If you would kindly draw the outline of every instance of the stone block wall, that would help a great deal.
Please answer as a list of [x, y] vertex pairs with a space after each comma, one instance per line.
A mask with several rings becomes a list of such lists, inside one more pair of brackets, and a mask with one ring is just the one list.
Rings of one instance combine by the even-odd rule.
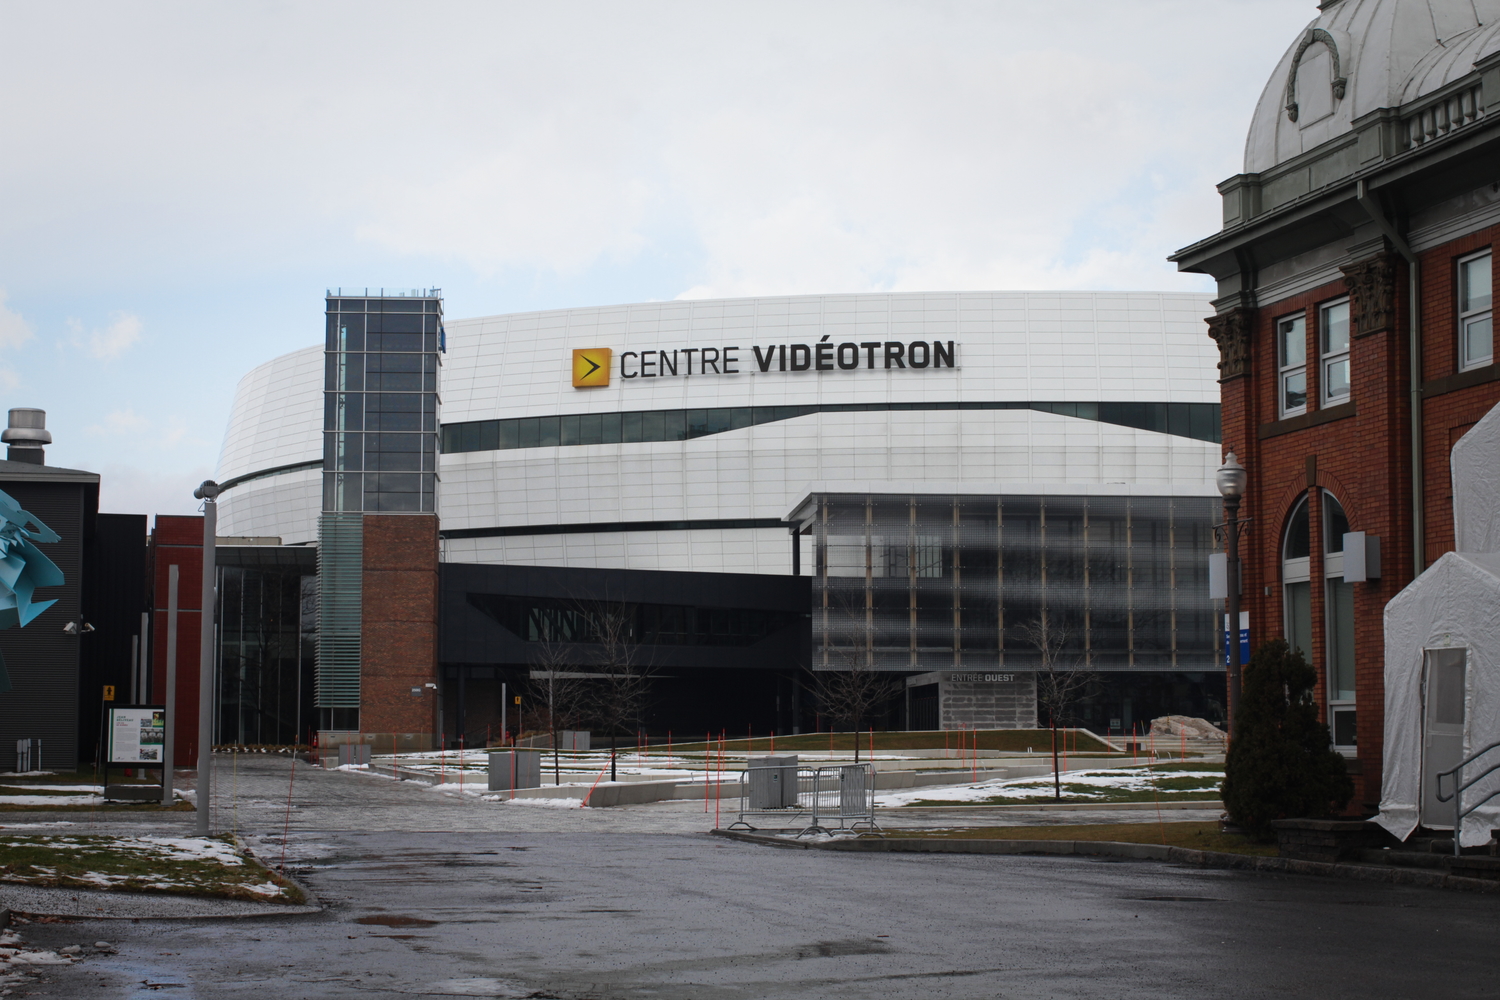
[[1027, 672], [955, 672], [945, 672], [939, 683], [939, 715], [941, 729], [977, 728], [982, 729], [1014, 729], [1035, 727], [1037, 716], [1035, 674]]

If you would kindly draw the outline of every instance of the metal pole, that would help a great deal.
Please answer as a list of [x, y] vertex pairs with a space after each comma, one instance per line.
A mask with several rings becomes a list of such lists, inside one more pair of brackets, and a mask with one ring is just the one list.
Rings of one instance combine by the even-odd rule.
[[504, 747], [506, 743], [507, 731], [508, 701], [507, 686], [505, 682], [502, 682], [502, 723], [501, 746]]
[[148, 704], [152, 702], [151, 692], [152, 680], [150, 634], [151, 636], [151, 616], [149, 612], [141, 612], [140, 639], [140, 679], [139, 686], [140, 704]]
[[173, 771], [175, 763], [175, 748], [177, 677], [177, 645], [179, 578], [179, 565], [173, 564], [168, 567], [168, 589], [166, 667], [165, 719], [163, 761], [162, 803], [169, 807], [173, 804]]
[[1235, 715], [1241, 695], [1240, 630], [1240, 597], [1239, 530], [1238, 516], [1241, 500], [1239, 496], [1229, 496], [1224, 498], [1227, 551], [1226, 558], [1226, 578], [1228, 630], [1227, 707], [1227, 728], [1231, 738], [1234, 733]]
[[140, 704], [142, 700], [139, 696], [140, 636], [132, 636], [131, 647], [130, 700], [131, 705]]
[[200, 629], [199, 695], [198, 704], [197, 813], [197, 835], [208, 836], [210, 829], [211, 779], [212, 773], [214, 664], [216, 591], [216, 497], [219, 491], [217, 485], [210, 481], [202, 484], [195, 493], [204, 503]]
[[1461, 854], [1461, 848], [1460, 843], [1462, 815], [1461, 807], [1462, 787], [1460, 780], [1460, 775], [1462, 764], [1452, 772], [1454, 783], [1454, 804], [1453, 845], [1453, 855], [1458, 858]]

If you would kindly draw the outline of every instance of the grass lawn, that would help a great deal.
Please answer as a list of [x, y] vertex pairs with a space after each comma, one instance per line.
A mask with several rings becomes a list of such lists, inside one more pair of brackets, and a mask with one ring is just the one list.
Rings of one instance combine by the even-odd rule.
[[306, 901], [299, 888], [240, 853], [229, 838], [76, 835], [0, 836], [0, 881], [43, 886], [184, 894], [266, 902], [299, 903]]
[[1052, 775], [949, 787], [940, 791], [910, 790], [881, 793], [878, 802], [887, 806], [1004, 805], [1044, 805], [1050, 802], [1100, 804], [1142, 802], [1217, 801], [1222, 780], [1222, 765], [1191, 762], [1184, 762], [1088, 769], [1062, 773], [1060, 780], [1060, 799]]
[[[159, 802], [103, 802], [102, 790], [93, 771], [51, 773], [43, 772], [18, 775], [0, 773], [0, 811], [165, 811]], [[158, 785], [157, 779], [138, 777], [126, 778], [116, 770], [111, 776], [109, 784]], [[193, 805], [179, 800], [170, 807], [171, 811], [192, 811]]]
[[[873, 737], [875, 751], [895, 751], [919, 749], [958, 749], [961, 740], [964, 747], [973, 748], [976, 737], [979, 750], [1007, 752], [1050, 752], [1051, 731], [1039, 729], [1014, 730], [874, 732]], [[775, 737], [776, 752], [854, 752], [856, 738], [861, 751], [870, 748], [871, 733], [817, 733]], [[1066, 738], [1069, 753], [1114, 753], [1108, 745], [1087, 731], [1059, 732], [1059, 748]], [[752, 739], [727, 739], [723, 744], [725, 751], [730, 753], [771, 752], [770, 736], [758, 736]], [[704, 752], [705, 743], [699, 742], [673, 743], [673, 750], [687, 753]], [[664, 745], [653, 743], [651, 749], [665, 749]], [[716, 740], [710, 747], [716, 751], [720, 746]]]
[[888, 838], [1109, 841], [1116, 842], [1159, 845], [1260, 856], [1277, 856], [1277, 846], [1259, 843], [1243, 835], [1222, 833], [1214, 822], [1166, 822], [1088, 825], [976, 827], [959, 830], [895, 831], [884, 834]]

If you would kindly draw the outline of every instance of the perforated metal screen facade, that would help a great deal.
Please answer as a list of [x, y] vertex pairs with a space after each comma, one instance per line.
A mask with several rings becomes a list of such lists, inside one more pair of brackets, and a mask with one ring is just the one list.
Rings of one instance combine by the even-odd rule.
[[1037, 670], [1045, 650], [1094, 670], [1212, 670], [1217, 664], [1207, 572], [1217, 500], [1206, 497], [1083, 496], [906, 496], [829, 494], [811, 497], [815, 561], [813, 632], [815, 669], [848, 669], [853, 661], [888, 670], [985, 669]]
[[318, 708], [358, 708], [360, 704], [363, 546], [363, 516], [359, 513], [324, 512], [320, 517], [318, 554], [319, 594], [319, 620], [315, 698]]

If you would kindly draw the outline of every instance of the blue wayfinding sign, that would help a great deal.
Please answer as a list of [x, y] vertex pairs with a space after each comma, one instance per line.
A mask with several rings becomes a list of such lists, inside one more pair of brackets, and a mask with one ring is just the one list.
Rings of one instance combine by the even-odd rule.
[[[1250, 639], [1249, 612], [1243, 610], [1239, 615], [1239, 631], [1240, 665], [1246, 665], [1250, 659]], [[1230, 655], [1229, 617], [1226, 613], [1223, 617], [1223, 630], [1222, 634], [1224, 659], [1227, 665]]]

